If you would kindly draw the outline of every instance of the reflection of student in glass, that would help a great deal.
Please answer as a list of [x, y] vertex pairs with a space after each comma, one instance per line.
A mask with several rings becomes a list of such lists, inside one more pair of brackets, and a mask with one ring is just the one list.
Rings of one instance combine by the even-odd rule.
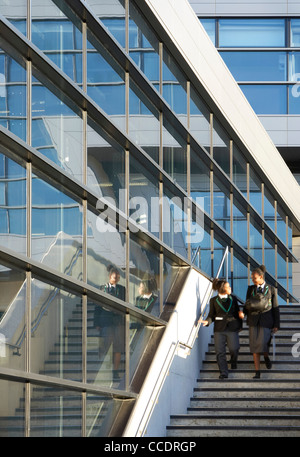
[[148, 312], [152, 312], [151, 311], [155, 302], [158, 296], [154, 294], [154, 292], [157, 288], [155, 279], [149, 279], [147, 280], [142, 280], [140, 283], [138, 291], [139, 291], [139, 295], [136, 298], [136, 307]]
[[[111, 310], [107, 307], [96, 306], [94, 317], [94, 325], [104, 339], [104, 356], [112, 343], [113, 347], [113, 374], [114, 380], [118, 380], [118, 372], [120, 364], [122, 351], [124, 353], [125, 329], [125, 323], [124, 316]], [[120, 275], [119, 271], [114, 267], [110, 265], [107, 269], [109, 273], [109, 282], [99, 287], [101, 290], [122, 300], [125, 300], [125, 290], [124, 286], [119, 285]]]

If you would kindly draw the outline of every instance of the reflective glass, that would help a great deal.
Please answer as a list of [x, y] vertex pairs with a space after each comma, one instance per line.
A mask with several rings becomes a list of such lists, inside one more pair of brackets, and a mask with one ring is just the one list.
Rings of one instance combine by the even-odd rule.
[[81, 181], [83, 178], [83, 125], [81, 113], [75, 105], [58, 89], [53, 86], [34, 68], [33, 69], [32, 96], [32, 146], [68, 173]]
[[292, 294], [293, 292], [293, 271], [292, 262], [289, 261], [287, 267], [288, 265], [288, 289]]
[[88, 38], [87, 61], [87, 93], [98, 105], [101, 109], [111, 116], [119, 128], [125, 130], [125, 73], [102, 45], [88, 29], [87, 38]]
[[[213, 277], [216, 277], [223, 258], [225, 253], [226, 248], [229, 244], [214, 231], [213, 246]], [[228, 255], [224, 262], [219, 275], [220, 278], [226, 278], [226, 273], [228, 273], [228, 279], [230, 280], [231, 265], [231, 261], [230, 248]], [[228, 264], [228, 270], [226, 269]]]
[[123, 5], [124, 4], [123, 0], [109, 0], [109, 2], [104, 3], [103, 0], [86, 0], [86, 2], [92, 11], [94, 15], [100, 19], [103, 24], [109, 31], [119, 43], [125, 49], [125, 9]]
[[[88, 301], [88, 308], [89, 324], [87, 330], [87, 382], [91, 384], [119, 388], [125, 388], [123, 383], [125, 371], [125, 314], [112, 309], [109, 305], [103, 305], [92, 301]], [[107, 293], [116, 296], [117, 292], [114, 294], [107, 289]]]
[[48, 376], [62, 378], [77, 381], [82, 381], [82, 310], [81, 297], [59, 288], [46, 283], [34, 278], [31, 284], [31, 372], [40, 373]]
[[277, 279], [281, 284], [283, 287], [287, 289], [287, 274], [288, 276], [287, 266], [286, 257], [278, 248], [277, 253]]
[[22, 65], [5, 52], [0, 49], [0, 125], [4, 127], [16, 135], [24, 141], [26, 141], [26, 116], [27, 106], [26, 71], [22, 61]]
[[235, 19], [219, 19], [219, 47], [281, 47], [285, 46], [285, 19], [251, 18]]
[[229, 176], [230, 174], [230, 139], [228, 135], [214, 116], [213, 123], [213, 157], [220, 166], [225, 173]]
[[61, 388], [37, 385], [31, 384], [30, 421], [30, 437], [82, 437], [82, 394], [77, 391], [72, 391]]
[[273, 276], [275, 277], [275, 264], [276, 266], [275, 257], [275, 246], [274, 242], [265, 231], [264, 244], [264, 263], [268, 272], [269, 273]]
[[248, 285], [248, 268], [245, 260], [241, 258], [238, 254], [234, 252], [233, 257], [233, 272], [232, 291], [235, 295], [244, 301], [246, 297], [246, 293]]
[[241, 152], [235, 144], [233, 144], [232, 175], [233, 182], [234, 182], [244, 196], [246, 199], [247, 197], [247, 162]]
[[277, 204], [277, 219], [276, 223], [277, 227], [277, 235], [281, 240], [285, 244], [287, 244], [287, 230], [286, 219], [286, 215], [283, 210], [279, 204]]
[[288, 219], [288, 247], [292, 252], [292, 241], [293, 227], [293, 223]]
[[190, 91], [190, 123], [189, 127], [192, 134], [199, 143], [210, 153], [210, 114], [209, 110], [201, 99], [197, 94], [192, 85]]
[[191, 260], [193, 264], [210, 276], [212, 275], [211, 266], [211, 236], [210, 229], [204, 222], [204, 218], [198, 212], [198, 215], [193, 213], [192, 215], [191, 232], [190, 243], [191, 241]]
[[[25, 273], [0, 265], [0, 282], [1, 286], [0, 311], [0, 359], [1, 367], [11, 368], [18, 370], [24, 370], [26, 359], [26, 318], [25, 314], [26, 306], [26, 295], [27, 285]], [[0, 403], [4, 400], [4, 396]]]
[[260, 215], [262, 214], [262, 184], [259, 178], [250, 165], [249, 172], [249, 200], [251, 204]]
[[[129, 188], [129, 217], [139, 226], [144, 230], [149, 232], [159, 238], [159, 181], [144, 167], [131, 154], [130, 159]], [[138, 231], [132, 225], [131, 230], [134, 231]]]
[[[11, 381], [12, 380], [0, 380], [0, 391], [1, 395], [0, 410], [0, 419], [1, 423], [5, 423], [5, 426], [0, 426], [0, 437], [4, 437], [16, 438], [25, 436], [25, 408], [20, 408], [20, 404], [25, 402], [25, 384]], [[17, 422], [18, 427], [15, 426]]]
[[257, 114], [287, 114], [287, 89], [285, 85], [253, 85], [241, 84], [240, 87], [254, 110]]
[[17, 2], [14, 0], [0, 0], [0, 14], [2, 15], [14, 25], [22, 34], [27, 35], [27, 0], [18, 0]]
[[[300, 91], [299, 82], [296, 84], [290, 85], [288, 86], [289, 94], [289, 104], [288, 113], [291, 114], [300, 114]], [[300, 81], [300, 73], [298, 77], [298, 81]]]
[[163, 168], [172, 178], [176, 182], [185, 190], [187, 189], [187, 144], [170, 123], [164, 118], [163, 127]]
[[130, 255], [129, 298], [130, 302], [138, 308], [154, 315], [159, 316], [160, 312], [159, 300], [160, 292], [160, 263], [159, 252], [157, 252], [143, 241], [141, 241], [132, 234], [131, 233], [130, 246]]
[[141, 147], [158, 163], [159, 161], [160, 137], [160, 128], [159, 111], [152, 105], [148, 99], [138, 88], [132, 81], [130, 81], [129, 98], [129, 133], [132, 140]]
[[178, 116], [185, 126], [187, 123], [187, 95], [186, 88], [187, 82], [179, 67], [174, 60], [164, 47], [163, 56], [163, 66], [162, 73], [163, 83], [163, 90], [162, 94], [164, 98], [171, 108]]
[[209, 19], [201, 18], [200, 21], [214, 45], [216, 45], [216, 32], [215, 28], [216, 24], [215, 19]]
[[272, 229], [275, 233], [275, 203], [274, 198], [270, 192], [267, 187], [264, 187], [264, 219]]
[[122, 198], [122, 193], [125, 188], [125, 151], [97, 124], [88, 118], [87, 131], [87, 183], [94, 193], [100, 198], [104, 197], [112, 204], [120, 209], [124, 212], [125, 210]]
[[26, 197], [27, 193], [26, 188], [26, 169], [11, 159], [0, 153], [0, 244], [21, 254], [26, 255], [26, 234], [27, 230], [26, 225]]
[[31, 0], [32, 31], [31, 34], [33, 43], [42, 51], [64, 72], [73, 80], [81, 85], [82, 81], [82, 43], [81, 22], [69, 8], [64, 3], [64, 11], [67, 16], [56, 5], [52, 0], [44, 0], [42, 9], [40, 0]]
[[288, 80], [291, 81], [295, 81], [299, 82], [300, 78], [300, 53], [298, 52], [292, 52], [288, 54], [289, 60], [289, 76]]
[[[175, 260], [171, 259], [164, 255], [163, 260], [163, 299], [164, 309], [168, 312], [168, 304], [171, 304], [173, 312], [173, 308], [172, 304], [168, 300], [170, 292], [171, 292], [173, 287], [176, 283], [176, 279], [181, 268], [179, 264]], [[166, 318], [169, 318], [169, 315], [167, 315]]]
[[209, 214], [211, 209], [210, 188], [210, 171], [207, 165], [201, 159], [196, 152], [191, 149], [190, 152], [190, 190], [192, 199], [196, 201], [199, 206], [203, 209]]
[[233, 227], [233, 237], [236, 242], [240, 244], [243, 248], [248, 249], [248, 238], [247, 215], [246, 211], [237, 200], [233, 197], [233, 219], [232, 223]]
[[125, 238], [124, 232], [117, 231], [116, 220], [111, 220], [106, 209], [102, 212], [102, 216], [97, 210], [88, 209], [87, 214], [87, 267], [88, 283], [106, 293], [110, 293], [109, 283], [111, 274], [110, 273], [111, 269], [113, 268], [118, 270], [116, 281], [118, 285], [118, 290], [115, 290], [116, 294], [119, 299], [125, 300], [125, 275], [126, 261]]
[[129, 53], [132, 58], [140, 69], [151, 82], [158, 88], [159, 86], [159, 42], [155, 35], [139, 12], [137, 10], [132, 1], [129, 1]]
[[63, 273], [79, 279], [82, 274], [82, 249], [83, 235], [82, 208], [81, 204], [65, 192], [53, 186], [41, 173], [33, 174], [32, 181], [32, 257], [36, 260]]
[[86, 416], [86, 437], [105, 437], [109, 436], [110, 427], [116, 418], [119, 410], [122, 406], [127, 400], [122, 401], [120, 398], [112, 398], [111, 396], [102, 394], [93, 394], [87, 393]]
[[[143, 354], [151, 337], [153, 337], [153, 329], [144, 321], [130, 315], [130, 334], [129, 338], [130, 342], [130, 363], [129, 367], [130, 375], [130, 381], [132, 380], [139, 365]], [[130, 390], [137, 391], [135, 384]], [[141, 380], [137, 380], [138, 384]]]
[[163, 219], [162, 223], [163, 237], [163, 241], [177, 253], [186, 258], [188, 254], [187, 243], [188, 245], [188, 223], [187, 210], [188, 200], [174, 195], [165, 187], [162, 201]]
[[287, 56], [285, 52], [253, 52], [247, 51], [239, 52], [222, 51], [220, 54], [234, 77], [238, 81], [287, 81]]
[[254, 257], [256, 261], [260, 264], [262, 264], [262, 250], [263, 246], [262, 239], [262, 231], [260, 225], [256, 222], [252, 216], [250, 216], [249, 237], [249, 251], [250, 255]]
[[214, 174], [213, 181], [213, 217], [230, 235], [230, 213], [231, 215], [230, 206], [230, 199], [229, 190], [225, 188], [225, 187]]
[[290, 39], [292, 48], [293, 47], [299, 47], [300, 45], [300, 19], [296, 19], [294, 18], [290, 20], [291, 28], [291, 37]]

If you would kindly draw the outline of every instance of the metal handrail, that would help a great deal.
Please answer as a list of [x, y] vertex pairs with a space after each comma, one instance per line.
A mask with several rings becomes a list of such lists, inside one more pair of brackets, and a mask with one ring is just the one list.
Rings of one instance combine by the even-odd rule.
[[[175, 356], [176, 352], [179, 347], [182, 347], [190, 351], [192, 349], [199, 332], [201, 323], [200, 321], [206, 310], [211, 296], [212, 295], [211, 284], [207, 288], [204, 298], [208, 293], [208, 297], [209, 298], [205, 299], [206, 303], [204, 308], [197, 320], [197, 325], [195, 328], [195, 322], [189, 336], [188, 341], [193, 334], [192, 342], [191, 344], [180, 342], [178, 339], [177, 343], [172, 343], [163, 363], [163, 367], [158, 378], [155, 383], [152, 390], [153, 395], [158, 385], [157, 391], [153, 400], [151, 395], [149, 400], [144, 410], [144, 414], [141, 419], [139, 424], [142, 425], [146, 412], [150, 403], [152, 402], [152, 405], [148, 413], [147, 419], [140, 430], [140, 425], [139, 427], [135, 436], [143, 436], [147, 427], [155, 405], [157, 401], [172, 362]], [[222, 268], [225, 260], [228, 256], [229, 249], [227, 245], [221, 261], [216, 277], [219, 277]], [[226, 267], [227, 269], [226, 274], [226, 278], [228, 278], [228, 261]], [[169, 359], [169, 356], [172, 346], [174, 346], [173, 350]]]

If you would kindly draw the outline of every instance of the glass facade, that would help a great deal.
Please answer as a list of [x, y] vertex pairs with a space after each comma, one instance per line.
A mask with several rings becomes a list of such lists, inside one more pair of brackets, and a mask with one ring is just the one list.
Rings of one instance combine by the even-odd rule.
[[[141, 369], [148, 342], [155, 338], [156, 330], [167, 325], [164, 310], [180, 269], [192, 266], [210, 278], [216, 274], [226, 247], [230, 247], [229, 265], [234, 292], [243, 300], [248, 282], [250, 267], [265, 262], [271, 283], [277, 286], [282, 303], [292, 301], [290, 271], [292, 261], [291, 240], [294, 221], [288, 210], [265, 181], [263, 171], [254, 169], [245, 145], [238, 143], [237, 136], [228, 134], [226, 126], [202, 96], [203, 87], [192, 82], [176, 56], [141, 12], [137, 1], [52, 1], [27, 0], [16, 6], [14, 1], [0, 2], [2, 34], [0, 57], [1, 144], [0, 149], [0, 275], [4, 292], [0, 301], [0, 365], [1, 419], [7, 423], [0, 431], [1, 436], [106, 436], [114, 433], [119, 411], [128, 412], [139, 392]], [[275, 40], [285, 22], [277, 21], [269, 26]], [[275, 66], [283, 51], [269, 58]], [[232, 40], [224, 24], [226, 47]], [[297, 44], [297, 26], [295, 22], [293, 40]], [[280, 76], [290, 68], [287, 64]]]
[[259, 115], [267, 114], [272, 115], [300, 114], [299, 88], [300, 74], [300, 53], [299, 49], [300, 43], [300, 19], [296, 18], [240, 18], [204, 18], [200, 19], [209, 36], [218, 49], [220, 54], [255, 111]]

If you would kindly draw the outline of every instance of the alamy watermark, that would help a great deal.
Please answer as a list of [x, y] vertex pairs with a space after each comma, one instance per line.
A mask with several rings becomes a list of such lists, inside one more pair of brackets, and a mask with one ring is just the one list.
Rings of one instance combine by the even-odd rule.
[[117, 224], [117, 209], [120, 213], [127, 214], [125, 209], [128, 203], [128, 210], [129, 214], [128, 227], [131, 232], [135, 233], [141, 230], [154, 234], [158, 234], [161, 228], [163, 235], [181, 236], [185, 243], [200, 243], [204, 237], [204, 213], [203, 211], [204, 197], [196, 197], [193, 201], [188, 197], [181, 198], [177, 197], [170, 198], [166, 197], [150, 196], [147, 198], [143, 196], [134, 196], [128, 199], [126, 189], [119, 189], [118, 208], [115, 199], [110, 197], [104, 197], [98, 200], [96, 207], [100, 213], [96, 223], [97, 230], [102, 233], [105, 232], [125, 232], [126, 228]]
[[296, 342], [295, 343], [292, 348], [292, 353], [293, 357], [298, 358], [300, 357], [300, 333], [294, 333], [292, 337], [292, 342]]
[[296, 98], [300, 97], [300, 73], [296, 73], [294, 74], [294, 78], [297, 82], [293, 85], [291, 92], [292, 96]]

